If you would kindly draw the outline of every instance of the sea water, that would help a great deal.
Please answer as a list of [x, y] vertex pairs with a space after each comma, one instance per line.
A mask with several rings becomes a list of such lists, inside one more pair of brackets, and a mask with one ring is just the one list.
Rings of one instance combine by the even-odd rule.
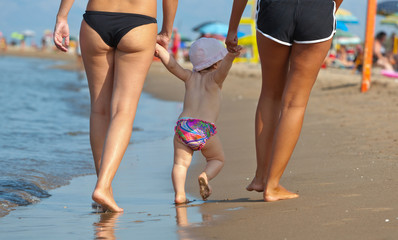
[[0, 187], [0, 200], [1, 210], [0, 215], [4, 215], [12, 207], [31, 204], [38, 201], [42, 198], [49, 197], [48, 190], [67, 184], [72, 177], [89, 174], [93, 174], [93, 166], [88, 139], [88, 123], [89, 105], [87, 83], [83, 81], [78, 81], [76, 73], [62, 71], [48, 68], [55, 63], [49, 60], [29, 59], [10, 57], [0, 57]]
[[[89, 94], [86, 80], [80, 80], [77, 73], [50, 68], [56, 63], [49, 60], [7, 57], [0, 57], [0, 201], [0, 216], [4, 216], [13, 207], [32, 204], [50, 196], [48, 190], [65, 185], [74, 177], [95, 173], [89, 142]], [[179, 103], [158, 104], [162, 101], [151, 98], [148, 94], [142, 94], [134, 126], [135, 132], [130, 144], [146, 141], [152, 141], [170, 136], [174, 132], [164, 126], [173, 122], [181, 109]]]
[[[89, 238], [104, 239], [103, 234], [111, 237], [108, 239], [136, 237], [140, 239], [190, 239], [186, 227], [207, 222], [213, 217], [201, 214], [197, 206], [203, 201], [195, 201], [193, 205], [178, 207], [173, 206], [173, 191], [170, 177], [170, 173], [173, 162], [173, 128], [177, 117], [182, 110], [182, 103], [160, 101], [143, 92], [138, 108], [130, 143], [115, 179], [114, 189], [118, 203], [126, 209], [124, 215], [95, 214], [95, 210], [90, 208], [90, 195], [95, 183], [94, 169], [89, 142], [89, 95], [86, 80], [80, 80], [77, 73], [49, 68], [55, 64], [54, 61], [8, 57], [0, 57], [0, 137], [0, 200], [2, 215], [7, 214], [12, 209], [17, 209], [7, 216], [0, 219], [0, 238], [25, 239], [29, 236], [40, 236], [40, 239], [52, 239], [56, 234], [59, 239], [85, 239]], [[69, 186], [58, 188], [69, 183], [74, 177], [92, 175], [77, 179]], [[49, 199], [29, 207], [18, 207], [38, 202], [42, 199]]]

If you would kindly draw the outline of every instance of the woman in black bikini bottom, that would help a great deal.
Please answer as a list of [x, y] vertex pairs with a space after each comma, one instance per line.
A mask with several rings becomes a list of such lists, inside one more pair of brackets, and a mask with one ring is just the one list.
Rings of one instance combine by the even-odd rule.
[[[124, 211], [116, 203], [114, 199], [111, 184], [130, 140], [134, 120], [138, 102], [146, 76], [153, 59], [156, 41], [166, 47], [171, 35], [174, 18], [176, 11], [178, 0], [163, 0], [163, 13], [164, 18], [162, 32], [157, 36], [156, 11], [156, 0], [89, 0], [87, 10], [81, 25], [80, 40], [82, 56], [87, 76], [90, 93], [91, 106], [90, 123], [90, 141], [98, 179], [92, 196], [93, 200], [102, 206], [106, 210], [117, 212]], [[69, 29], [67, 21], [67, 15], [75, 0], [61, 0], [61, 4], [58, 14], [54, 34], [54, 41], [59, 50], [66, 51], [69, 43]]]

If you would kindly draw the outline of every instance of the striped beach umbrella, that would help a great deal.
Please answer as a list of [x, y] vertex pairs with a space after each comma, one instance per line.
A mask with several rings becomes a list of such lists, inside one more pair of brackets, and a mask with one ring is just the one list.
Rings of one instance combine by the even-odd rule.
[[349, 11], [344, 9], [339, 8], [336, 14], [336, 19], [338, 22], [347, 23], [355, 24], [359, 23], [358, 19]]
[[362, 41], [359, 37], [354, 34], [344, 31], [338, 29], [337, 31], [336, 29], [336, 33], [334, 37], [334, 42], [335, 44], [346, 45], [354, 45], [362, 43]]
[[343, 31], [348, 31], [348, 29], [347, 25], [343, 22], [337, 21], [336, 28], [337, 29], [339, 29]]
[[390, 15], [385, 18], [382, 21], [381, 19], [381, 24], [390, 25], [394, 25], [392, 26], [398, 27], [398, 13], [396, 13], [391, 15]]

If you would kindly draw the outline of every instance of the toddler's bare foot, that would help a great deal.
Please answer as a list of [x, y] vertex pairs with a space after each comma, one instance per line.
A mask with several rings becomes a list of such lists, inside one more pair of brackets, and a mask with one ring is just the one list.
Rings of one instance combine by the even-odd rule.
[[207, 198], [211, 195], [212, 191], [210, 185], [208, 184], [208, 180], [207, 176], [205, 172], [204, 172], [199, 175], [198, 179], [200, 190], [200, 194], [203, 200], [207, 200]]
[[175, 204], [183, 204], [188, 202], [188, 199], [187, 201], [185, 193], [176, 193], [175, 196]]
[[288, 199], [298, 198], [299, 196], [298, 194], [291, 192], [287, 190], [283, 187], [280, 184], [277, 188], [271, 189], [267, 189], [265, 193], [264, 194], [264, 201], [269, 202]]
[[254, 191], [252, 190], [259, 192], [263, 192], [265, 187], [265, 185], [262, 180], [257, 179], [257, 177], [254, 177], [254, 179], [252, 181], [246, 188], [247, 191]]
[[97, 203], [101, 205], [103, 209], [110, 210], [108, 211], [115, 212], [122, 212], [124, 211], [122, 208], [118, 207], [116, 203], [113, 198], [112, 194], [108, 191], [96, 188], [93, 193], [92, 195], [92, 199]]

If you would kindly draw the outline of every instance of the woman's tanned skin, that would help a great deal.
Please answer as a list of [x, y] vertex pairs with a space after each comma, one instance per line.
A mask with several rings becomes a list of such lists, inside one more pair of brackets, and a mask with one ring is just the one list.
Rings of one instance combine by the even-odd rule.
[[[100, 36], [83, 20], [81, 25], [80, 40], [82, 56], [87, 76], [90, 93], [91, 106], [90, 123], [90, 141], [96, 170], [98, 178], [92, 197], [94, 201], [102, 205], [103, 209], [118, 213], [124, 211], [116, 203], [114, 199], [111, 184], [128, 145], [130, 139], [137, 106], [145, 79], [153, 58], [156, 42], [167, 47], [171, 35], [173, 23], [177, 7], [178, 0], [163, 0], [163, 9], [164, 17], [162, 31], [157, 35], [157, 24], [151, 23], [134, 28], [123, 37], [115, 49], [104, 43]], [[156, 0], [89, 0], [86, 10], [93, 11], [132, 13], [145, 15], [156, 18]], [[67, 21], [67, 17], [74, 0], [61, 0], [61, 4], [58, 14], [54, 34], [54, 42], [60, 50], [67, 51], [69, 43], [69, 29]]]
[[[292, 154], [300, 134], [306, 108], [312, 87], [316, 79], [321, 66], [330, 48], [332, 40], [311, 44], [301, 44], [295, 43], [291, 46], [285, 46], [267, 38], [257, 32], [257, 38], [258, 50], [261, 61], [262, 75], [262, 87], [255, 118], [255, 135], [256, 145], [257, 167], [253, 180], [247, 187], [248, 191], [253, 191], [263, 192], [264, 201], [274, 201], [286, 199], [297, 198], [298, 194], [288, 191], [279, 182]], [[248, 0], [234, 0], [229, 26], [229, 30], [226, 42], [228, 52], [236, 52], [238, 45], [237, 31], [240, 19]], [[343, 0], [336, 0], [336, 10], [341, 4]]]

